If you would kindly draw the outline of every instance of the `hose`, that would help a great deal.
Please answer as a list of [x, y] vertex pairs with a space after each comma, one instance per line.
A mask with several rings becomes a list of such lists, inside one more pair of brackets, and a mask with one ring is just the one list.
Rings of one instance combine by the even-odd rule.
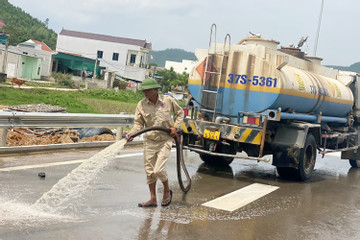
[[[182, 146], [182, 142], [179, 142], [177, 135], [174, 138], [176, 145], [176, 158], [177, 172], [178, 180], [181, 190], [186, 193], [190, 190], [191, 186], [191, 179], [185, 165], [183, 155]], [[156, 130], [165, 132], [169, 134], [171, 130], [167, 128], [156, 126], [154, 127], [145, 128], [129, 136], [129, 138], [134, 138], [146, 132], [150, 131], [154, 131]], [[182, 179], [181, 172], [181, 168], [182, 168], [187, 179], [188, 183], [189, 184], [185, 187], [183, 182]]]

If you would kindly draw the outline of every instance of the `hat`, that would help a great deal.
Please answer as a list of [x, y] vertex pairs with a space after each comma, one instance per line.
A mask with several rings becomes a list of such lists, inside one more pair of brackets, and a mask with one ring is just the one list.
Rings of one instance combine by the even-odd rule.
[[146, 78], [148, 79], [143, 80], [141, 85], [140, 90], [144, 90], [157, 89], [161, 88], [161, 87], [157, 82], [156, 80], [151, 78]]

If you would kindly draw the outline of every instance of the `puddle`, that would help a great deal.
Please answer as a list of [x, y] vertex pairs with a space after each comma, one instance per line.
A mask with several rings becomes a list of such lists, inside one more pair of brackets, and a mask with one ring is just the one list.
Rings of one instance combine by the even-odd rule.
[[127, 141], [124, 139], [113, 144], [96, 154], [92, 157], [85, 161], [66, 176], [63, 178], [39, 199], [35, 202], [33, 206], [51, 212], [57, 212], [67, 210], [71, 210], [71, 212], [77, 212], [77, 204], [84, 194], [88, 192], [88, 191], [96, 181], [99, 176], [115, 157], [118, 152], [123, 148]]
[[35, 208], [31, 204], [19, 202], [12, 200], [0, 198], [0, 226], [4, 226], [9, 227], [13, 226], [18, 227], [18, 226], [25, 227], [38, 227], [52, 224], [55, 222], [74, 222], [78, 219], [68, 216], [54, 213], [49, 213], [41, 209]]
[[0, 197], [0, 226], [14, 226], [29, 227], [34, 226], [39, 227], [52, 224], [58, 222], [75, 222], [82, 221], [77, 217], [77, 213], [82, 209], [81, 200], [84, 195], [89, 192], [99, 176], [109, 165], [126, 143], [125, 138], [111, 145], [85, 161], [63, 178], [58, 181], [52, 188], [33, 204], [25, 203]]

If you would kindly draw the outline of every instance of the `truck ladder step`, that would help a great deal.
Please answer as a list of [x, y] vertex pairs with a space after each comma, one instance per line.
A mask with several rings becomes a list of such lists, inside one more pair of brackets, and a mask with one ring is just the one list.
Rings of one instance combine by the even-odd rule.
[[217, 52], [213, 53], [209, 52], [208, 55], [211, 56], [209, 55], [221, 56], [225, 56], [225, 54], [221, 52]]
[[212, 74], [220, 75], [220, 73], [219, 72], [205, 71], [205, 73]]
[[204, 92], [211, 93], [215, 93], [213, 94], [219, 93], [217, 91], [209, 90], [201, 90]]
[[216, 111], [209, 109], [204, 109], [204, 108], [199, 111], [202, 111], [214, 113]]

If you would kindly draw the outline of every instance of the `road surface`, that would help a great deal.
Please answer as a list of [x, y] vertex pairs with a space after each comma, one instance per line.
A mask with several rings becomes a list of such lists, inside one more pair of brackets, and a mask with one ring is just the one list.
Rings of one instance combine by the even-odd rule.
[[[93, 179], [87, 175], [81, 178], [91, 178], [90, 183], [76, 191], [75, 195], [66, 195], [67, 189], [61, 190], [67, 201], [62, 207], [55, 207], [50, 211], [45, 208], [35, 208], [33, 204], [73, 170], [102, 149], [64, 151], [52, 153], [0, 156], [0, 240], [17, 239], [35, 240], [44, 239], [183, 239], [344, 239], [360, 239], [358, 224], [360, 220], [360, 170], [352, 169], [346, 160], [340, 160], [339, 154], [326, 155], [324, 159], [318, 155], [313, 177], [307, 182], [286, 181], [279, 178], [274, 167], [268, 163], [245, 160], [235, 160], [229, 167], [215, 168], [204, 165], [196, 153], [185, 151], [186, 164], [192, 179], [192, 188], [187, 194], [183, 194], [177, 182], [175, 152], [172, 152], [168, 165], [170, 187], [174, 193], [172, 204], [168, 207], [158, 207], [145, 209], [137, 207], [137, 203], [148, 200], [148, 189], [145, 183], [142, 149], [124, 149]], [[162, 193], [162, 186], [158, 183], [158, 201], [160, 204]], [[47, 177], [41, 178], [37, 175], [42, 171]]]

